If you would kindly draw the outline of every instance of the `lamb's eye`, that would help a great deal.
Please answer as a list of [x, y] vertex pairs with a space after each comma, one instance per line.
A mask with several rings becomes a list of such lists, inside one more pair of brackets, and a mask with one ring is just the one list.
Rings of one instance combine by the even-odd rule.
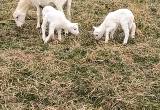
[[18, 17], [20, 16], [16, 16], [16, 19], [20, 18]]
[[73, 29], [76, 30], [76, 28]]

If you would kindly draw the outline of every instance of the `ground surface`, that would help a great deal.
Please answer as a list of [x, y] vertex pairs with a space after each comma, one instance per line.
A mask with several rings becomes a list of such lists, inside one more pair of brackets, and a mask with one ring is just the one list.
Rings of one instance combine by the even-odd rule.
[[[14, 0], [2, 0], [0, 8], [0, 109], [5, 110], [87, 110], [160, 110], [160, 31], [160, 0], [73, 0], [72, 11], [72, 21], [81, 23], [79, 24], [81, 33], [78, 37], [71, 36], [63, 37], [62, 43], [50, 42], [44, 45], [39, 30], [35, 29], [36, 25], [36, 15], [34, 11], [29, 11], [29, 15], [27, 17], [26, 23], [21, 29], [16, 27], [15, 23], [12, 20], [12, 13], [18, 3]], [[123, 33], [120, 29], [116, 32], [114, 40], [110, 40], [108, 44], [104, 44], [103, 39], [96, 43], [89, 31], [92, 31], [92, 26], [100, 24], [108, 12], [121, 8], [127, 7], [132, 10], [135, 16], [137, 27], [136, 37], [135, 40], [130, 39], [127, 46], [122, 46], [123, 37]]]

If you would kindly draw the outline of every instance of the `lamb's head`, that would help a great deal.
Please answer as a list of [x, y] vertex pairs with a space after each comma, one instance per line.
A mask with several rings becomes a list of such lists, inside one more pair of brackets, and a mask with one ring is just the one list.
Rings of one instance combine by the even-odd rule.
[[94, 30], [93, 34], [95, 39], [98, 40], [103, 36], [103, 34], [102, 30], [98, 27], [93, 27]]
[[20, 27], [25, 23], [25, 21], [26, 13], [21, 12], [16, 10], [13, 14], [13, 17], [15, 21], [17, 26]]
[[78, 23], [71, 23], [68, 30], [73, 34], [76, 35], [80, 34], [79, 33]]

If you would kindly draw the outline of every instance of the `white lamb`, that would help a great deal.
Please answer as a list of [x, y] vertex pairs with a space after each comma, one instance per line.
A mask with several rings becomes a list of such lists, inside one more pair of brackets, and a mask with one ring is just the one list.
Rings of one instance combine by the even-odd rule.
[[[49, 6], [45, 6], [42, 11], [43, 20], [41, 28], [42, 28], [42, 38], [45, 44], [46, 43], [51, 39], [49, 38], [53, 38], [54, 40], [54, 33], [56, 29], [58, 33], [58, 40], [61, 41], [61, 30], [64, 29], [68, 30], [70, 32], [75, 35], [78, 35], [79, 34], [78, 23], [72, 23], [68, 20], [66, 18], [63, 12], [60, 11], [53, 8], [54, 7]], [[49, 26], [49, 33], [47, 37], [45, 36], [46, 26], [48, 22]]]
[[135, 38], [135, 35], [136, 25], [134, 21], [134, 16], [132, 12], [130, 10], [126, 9], [120, 9], [113, 12], [110, 12], [106, 17], [102, 24], [98, 27], [93, 27], [94, 29], [93, 36], [94, 34], [95, 39], [100, 39], [105, 33], [105, 43], [108, 43], [109, 37], [110, 36], [113, 40], [113, 36], [118, 26], [121, 25], [122, 28], [125, 34], [125, 37], [123, 43], [124, 45], [127, 44], [127, 43], [129, 36], [130, 31], [131, 33], [131, 37], [134, 38]]
[[25, 19], [27, 12], [31, 6], [36, 7], [37, 11], [37, 28], [41, 27], [40, 26], [40, 21], [41, 11], [41, 7], [43, 7], [50, 4], [51, 3], [55, 4], [58, 10], [62, 11], [63, 13], [63, 7], [66, 2], [67, 4], [67, 13], [68, 19], [71, 19], [71, 12], [70, 14], [71, 4], [72, 0], [20, 0], [16, 9], [14, 13], [13, 12], [13, 16], [18, 27], [20, 27], [25, 23]]

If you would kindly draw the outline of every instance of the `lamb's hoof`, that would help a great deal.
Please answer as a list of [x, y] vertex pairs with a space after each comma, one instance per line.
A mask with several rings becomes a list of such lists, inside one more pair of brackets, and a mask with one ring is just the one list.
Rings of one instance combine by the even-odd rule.
[[40, 25], [38, 25], [37, 24], [36, 29], [40, 29]]
[[40, 27], [36, 27], [37, 30], [41, 30], [41, 28]]
[[58, 39], [59, 42], [63, 41], [61, 40], [63, 39]]
[[53, 41], [57, 40], [55, 38], [51, 38], [52, 42]]
[[45, 36], [42, 36], [42, 40], [45, 41]]
[[48, 40], [44, 40], [44, 44], [47, 44]]
[[135, 35], [132, 35], [131, 38], [134, 39], [135, 37]]
[[108, 44], [108, 41], [105, 41], [105, 44]]
[[132, 37], [132, 39], [135, 39], [135, 37]]
[[123, 43], [123, 46], [126, 46], [127, 44], [128, 43]]
[[42, 34], [42, 30], [40, 29], [39, 28], [39, 33]]
[[115, 37], [111, 37], [111, 40], [115, 39], [113, 38]]

